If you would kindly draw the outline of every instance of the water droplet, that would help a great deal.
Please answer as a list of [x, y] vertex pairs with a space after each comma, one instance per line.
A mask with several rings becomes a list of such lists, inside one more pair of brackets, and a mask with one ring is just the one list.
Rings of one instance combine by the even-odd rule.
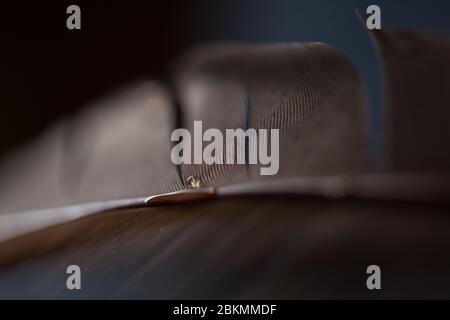
[[195, 176], [189, 176], [187, 180], [187, 187], [190, 189], [197, 189], [201, 187], [201, 181], [199, 177]]

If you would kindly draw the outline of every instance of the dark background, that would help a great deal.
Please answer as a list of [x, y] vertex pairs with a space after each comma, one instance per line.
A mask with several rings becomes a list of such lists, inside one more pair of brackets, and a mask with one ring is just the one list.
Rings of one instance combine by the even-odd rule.
[[[186, 49], [197, 43], [227, 39], [260, 42], [322, 41], [333, 44], [352, 60], [365, 84], [370, 98], [373, 133], [372, 137], [375, 150], [379, 149], [380, 134], [382, 125], [382, 96], [379, 67], [375, 52], [365, 30], [354, 13], [356, 8], [365, 16], [365, 8], [370, 4], [377, 4], [381, 6], [383, 26], [409, 27], [429, 31], [450, 32], [449, 1], [397, 0], [366, 1], [362, 0], [228, 0], [104, 1], [78, 1], [1, 3], [0, 11], [0, 156], [17, 145], [30, 139], [57, 118], [74, 111], [78, 108], [131, 81], [153, 78], [167, 81], [171, 62]], [[72, 31], [66, 28], [66, 7], [74, 3], [81, 7], [82, 30]]]

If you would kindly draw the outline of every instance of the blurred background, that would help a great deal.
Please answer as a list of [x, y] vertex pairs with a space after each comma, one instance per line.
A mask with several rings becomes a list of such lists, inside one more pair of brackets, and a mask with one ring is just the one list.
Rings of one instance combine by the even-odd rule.
[[[356, 67], [366, 87], [371, 104], [372, 142], [375, 150], [380, 148], [382, 120], [382, 99], [380, 73], [376, 53], [366, 32], [355, 13], [355, 9], [360, 11], [363, 16], [368, 5], [377, 4], [382, 8], [382, 26], [410, 27], [421, 30], [450, 33], [450, 21], [448, 15], [450, 4], [447, 0], [426, 1], [422, 0], [370, 1], [348, 0], [234, 0], [220, 1], [216, 0], [114, 1], [64, 1], [54, 2], [2, 2], [0, 13], [0, 157], [20, 143], [25, 142], [40, 132], [52, 121], [75, 110], [113, 90], [135, 80], [156, 79], [167, 81], [170, 77], [170, 63], [182, 52], [195, 44], [221, 40], [239, 40], [257, 42], [323, 41], [334, 45], [350, 59]], [[66, 28], [66, 8], [71, 4], [80, 5], [82, 14], [82, 30], [72, 32]]]

